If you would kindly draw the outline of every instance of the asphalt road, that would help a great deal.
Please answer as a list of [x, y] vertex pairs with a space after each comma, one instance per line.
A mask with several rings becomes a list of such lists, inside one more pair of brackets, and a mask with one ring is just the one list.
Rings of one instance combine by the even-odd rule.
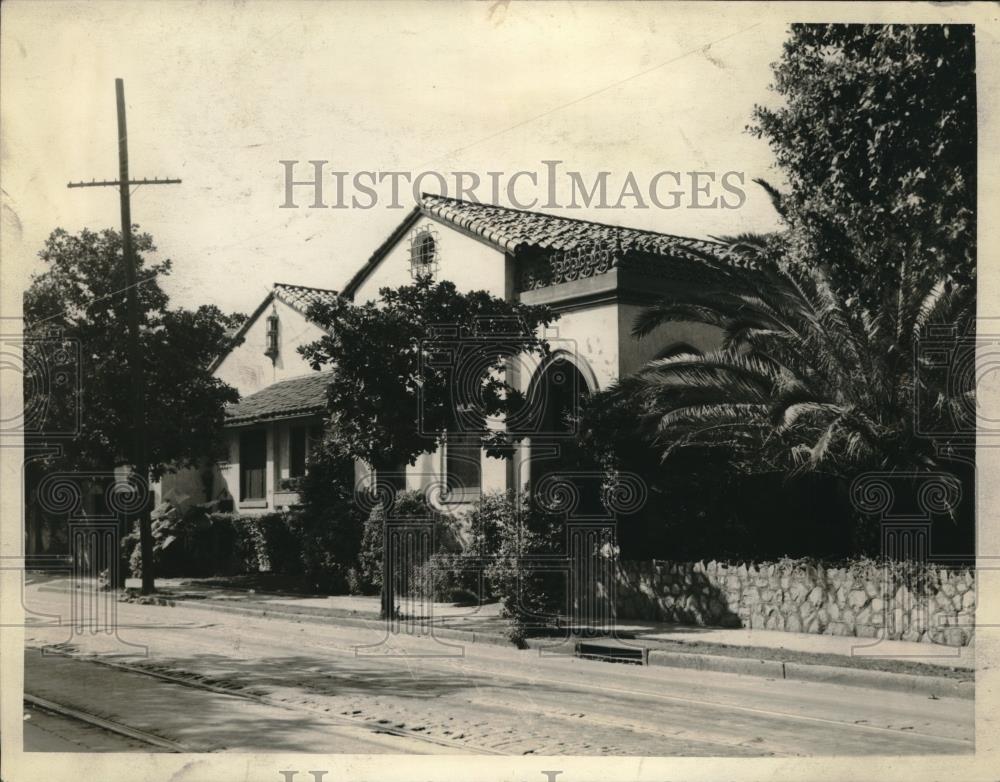
[[[496, 752], [507, 754], [725, 755], [729, 756], [972, 753], [974, 701], [666, 668], [618, 665], [483, 644], [462, 645], [388, 634], [379, 622], [367, 628], [253, 617], [187, 607], [146, 606], [122, 603], [118, 605], [118, 634], [72, 634], [68, 626], [26, 628], [26, 692], [154, 734], [196, 751], [419, 752]], [[38, 613], [69, 618], [69, 595], [30, 587], [26, 605]], [[41, 655], [42, 645], [71, 655]]]

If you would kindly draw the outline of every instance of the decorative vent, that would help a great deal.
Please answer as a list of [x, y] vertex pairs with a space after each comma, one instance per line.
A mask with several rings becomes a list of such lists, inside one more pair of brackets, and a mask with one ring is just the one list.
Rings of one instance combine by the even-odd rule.
[[421, 279], [433, 278], [438, 270], [438, 262], [440, 249], [439, 242], [439, 236], [435, 230], [428, 228], [423, 228], [410, 235], [410, 265], [411, 275], [414, 280]]
[[279, 319], [275, 310], [266, 318], [266, 345], [265, 354], [274, 362], [278, 356], [279, 350], [279, 341], [278, 337], [279, 323]]

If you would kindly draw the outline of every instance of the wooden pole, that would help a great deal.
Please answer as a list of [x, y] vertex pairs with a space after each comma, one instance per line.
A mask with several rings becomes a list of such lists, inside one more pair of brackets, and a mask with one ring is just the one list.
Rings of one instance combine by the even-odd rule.
[[127, 304], [128, 357], [132, 402], [133, 447], [132, 452], [133, 477], [138, 489], [146, 498], [139, 511], [140, 541], [142, 560], [142, 594], [150, 594], [155, 590], [152, 534], [148, 494], [149, 471], [146, 448], [145, 389], [140, 340], [140, 323], [135, 262], [132, 243], [126, 117], [123, 79], [115, 79], [117, 108], [119, 163], [119, 187]]

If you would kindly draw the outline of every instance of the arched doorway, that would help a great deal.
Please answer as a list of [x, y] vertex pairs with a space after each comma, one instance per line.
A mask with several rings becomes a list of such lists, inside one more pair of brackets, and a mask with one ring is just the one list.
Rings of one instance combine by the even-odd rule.
[[600, 499], [601, 472], [597, 463], [590, 454], [580, 447], [577, 436], [579, 415], [583, 401], [595, 389], [576, 362], [566, 355], [556, 354], [537, 371], [529, 392], [533, 405], [538, 412], [534, 429], [530, 439], [529, 472], [529, 487], [536, 497], [556, 492], [573, 494], [572, 501], [563, 508], [573, 515], [593, 516], [603, 515]]

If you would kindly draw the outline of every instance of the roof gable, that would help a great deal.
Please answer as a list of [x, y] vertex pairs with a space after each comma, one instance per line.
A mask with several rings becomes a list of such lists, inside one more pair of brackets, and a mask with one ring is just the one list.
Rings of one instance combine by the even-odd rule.
[[288, 284], [276, 282], [268, 294], [229, 340], [225, 348], [215, 359], [209, 367], [209, 373], [214, 372], [231, 352], [236, 347], [241, 344], [247, 332], [266, 310], [269, 304], [277, 298], [304, 316], [313, 303], [325, 301], [332, 302], [340, 295], [335, 290]]
[[489, 244], [504, 253], [517, 254], [527, 250], [546, 252], [564, 252], [596, 247], [627, 246], [629, 252], [666, 256], [699, 258], [718, 249], [720, 245], [715, 242], [537, 212], [462, 200], [424, 193], [420, 202], [380, 246], [345, 286], [342, 295], [352, 299], [361, 285], [419, 217], [426, 216]]

